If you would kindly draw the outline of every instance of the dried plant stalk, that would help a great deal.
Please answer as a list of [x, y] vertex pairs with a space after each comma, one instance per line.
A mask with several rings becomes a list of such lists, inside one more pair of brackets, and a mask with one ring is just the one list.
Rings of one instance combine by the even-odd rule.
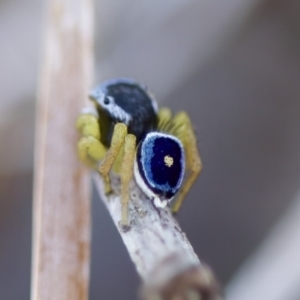
[[76, 143], [78, 136], [75, 127], [75, 120], [86, 98], [87, 92], [92, 80], [93, 67], [93, 23], [92, 4], [90, 0], [49, 0], [48, 19], [45, 38], [45, 53], [42, 66], [41, 83], [39, 91], [36, 127], [34, 200], [33, 247], [31, 299], [35, 300], [54, 299], [88, 299], [88, 291], [90, 250], [90, 216], [89, 177], [87, 172], [78, 161], [76, 153]]
[[139, 274], [143, 280], [144, 284], [142, 291], [142, 298], [149, 300], [212, 300], [221, 299], [218, 285], [214, 276], [209, 268], [200, 262], [185, 234], [180, 227], [168, 209], [156, 209], [152, 203], [136, 185], [132, 181], [130, 189], [129, 216], [130, 224], [129, 229], [122, 226], [121, 219], [120, 181], [118, 177], [112, 176], [112, 185], [114, 193], [108, 196], [105, 195], [102, 181], [98, 173], [94, 173], [93, 178], [101, 198], [105, 204], [120, 234], [132, 260]]

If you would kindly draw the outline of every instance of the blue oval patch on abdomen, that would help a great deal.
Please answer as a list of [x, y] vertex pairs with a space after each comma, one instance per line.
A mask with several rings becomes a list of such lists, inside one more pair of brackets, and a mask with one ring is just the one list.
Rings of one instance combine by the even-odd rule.
[[185, 168], [185, 162], [184, 151], [181, 142], [173, 136], [157, 132], [151, 132], [142, 140], [137, 149], [137, 161], [139, 172], [146, 186], [156, 195], [164, 199], [172, 199], [182, 184]]

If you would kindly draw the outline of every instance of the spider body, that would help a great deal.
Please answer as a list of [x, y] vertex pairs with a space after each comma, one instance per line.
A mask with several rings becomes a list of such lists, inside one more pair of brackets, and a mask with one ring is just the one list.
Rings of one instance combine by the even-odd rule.
[[[78, 143], [78, 150], [79, 158], [87, 165], [97, 170], [104, 177], [106, 194], [111, 191], [109, 173], [112, 168], [121, 176], [121, 185], [122, 214], [121, 221], [122, 225], [128, 226], [128, 218], [127, 214], [129, 198], [128, 188], [130, 180], [135, 177], [137, 184], [152, 201], [157, 208], [163, 208], [178, 194], [173, 206], [173, 212], [178, 212], [184, 198], [198, 176], [202, 168], [201, 162], [197, 147], [196, 140], [188, 115], [184, 112], [180, 112], [173, 117], [171, 111], [165, 107], [158, 110], [156, 102], [147, 89], [132, 80], [124, 79], [118, 79], [105, 82], [91, 91], [90, 98], [95, 104], [96, 112], [84, 111], [77, 120], [77, 127], [82, 136]], [[189, 173], [184, 183], [184, 177], [186, 169]]]
[[156, 129], [158, 121], [157, 114], [157, 106], [156, 102], [151, 95], [147, 93], [146, 89], [132, 80], [126, 79], [119, 79], [105, 82], [93, 89], [90, 94], [90, 98], [95, 104], [99, 115], [99, 119], [101, 135], [101, 141], [106, 147], [110, 146], [114, 128], [117, 123], [124, 123], [127, 127], [129, 133], [135, 135], [138, 144], [147, 133]]

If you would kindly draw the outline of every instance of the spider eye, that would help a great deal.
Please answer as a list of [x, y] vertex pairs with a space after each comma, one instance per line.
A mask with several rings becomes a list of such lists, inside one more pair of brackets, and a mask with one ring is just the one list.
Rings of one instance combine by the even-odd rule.
[[110, 99], [107, 97], [105, 97], [104, 100], [104, 104], [107, 105], [110, 103]]
[[137, 182], [143, 191], [150, 197], [159, 198], [161, 202], [170, 201], [178, 191], [182, 183], [185, 169], [184, 152], [181, 142], [173, 136], [157, 132], [151, 132], [142, 140], [138, 146], [137, 151], [135, 171], [135, 175]]

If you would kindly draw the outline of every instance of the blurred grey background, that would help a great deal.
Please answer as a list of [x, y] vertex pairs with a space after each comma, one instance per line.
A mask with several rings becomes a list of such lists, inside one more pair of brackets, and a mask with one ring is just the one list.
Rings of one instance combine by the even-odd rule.
[[[96, 81], [116, 77], [131, 77], [148, 85], [155, 95], [160, 105], [171, 107], [174, 112], [184, 109], [190, 114], [197, 132], [199, 147], [205, 169], [190, 193], [177, 218], [201, 259], [211, 265], [224, 287], [228, 299], [300, 300], [300, 231], [299, 187], [300, 169], [300, 1], [263, 0], [193, 1], [176, 0], [163, 2], [156, 0], [140, 1], [134, 0], [120, 1], [96, 0]], [[31, 233], [35, 96], [38, 83], [39, 63], [42, 53], [44, 20], [46, 1], [28, 0], [1, 0], [0, 7], [0, 217], [0, 300], [29, 299], [31, 247]], [[114, 226], [101, 202], [93, 195], [93, 236], [90, 299], [136, 299], [140, 281]], [[266, 275], [269, 269], [275, 280]]]

